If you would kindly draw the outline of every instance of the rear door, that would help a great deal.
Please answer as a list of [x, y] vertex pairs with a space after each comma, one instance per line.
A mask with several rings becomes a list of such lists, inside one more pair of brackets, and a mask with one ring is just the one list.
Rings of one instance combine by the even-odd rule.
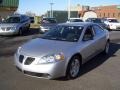
[[82, 51], [81, 52], [84, 60], [83, 63], [85, 62], [94, 56], [95, 56], [97, 44], [96, 43], [96, 37], [95, 39], [96, 36], [94, 31], [92, 27], [93, 26], [88, 26], [84, 33], [81, 46], [82, 47]]
[[96, 44], [97, 44], [96, 48], [97, 52], [100, 52], [104, 50], [106, 43], [106, 31], [101, 28], [101, 27], [97, 25], [93, 25], [93, 29], [95, 33]]

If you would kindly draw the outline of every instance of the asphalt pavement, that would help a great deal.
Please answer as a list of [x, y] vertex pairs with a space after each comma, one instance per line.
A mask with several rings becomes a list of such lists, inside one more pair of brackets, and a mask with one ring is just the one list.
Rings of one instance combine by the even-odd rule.
[[109, 55], [105, 56], [104, 56], [101, 54], [98, 55], [94, 58], [85, 64], [83, 66], [81, 70], [80, 76], [76, 79], [72, 80], [66, 80], [65, 78], [61, 78], [54, 80], [49, 80], [32, 77], [27, 76], [17, 70], [14, 65], [14, 59], [13, 57], [18, 47], [32, 39], [40, 36], [42, 34], [38, 34], [38, 30], [30, 30], [32, 31], [28, 34], [21, 36], [0, 36], [0, 90], [120, 90], [120, 31], [114, 31], [110, 32], [111, 43], [110, 46], [110, 51]]

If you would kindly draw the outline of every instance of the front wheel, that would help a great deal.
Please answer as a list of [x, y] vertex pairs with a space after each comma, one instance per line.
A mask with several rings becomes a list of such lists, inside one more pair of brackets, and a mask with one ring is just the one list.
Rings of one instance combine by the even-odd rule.
[[105, 48], [103, 52], [104, 54], [108, 54], [109, 53], [110, 43], [111, 42], [107, 41]]
[[26, 28], [26, 30], [30, 30], [30, 26], [29, 24]]
[[22, 29], [23, 28], [20, 28], [18, 34], [19, 35], [21, 36], [23, 34]]
[[66, 75], [68, 79], [73, 79], [77, 77], [78, 77], [80, 70], [81, 64], [79, 56], [74, 56], [70, 61], [68, 65], [67, 74], [68, 75]]

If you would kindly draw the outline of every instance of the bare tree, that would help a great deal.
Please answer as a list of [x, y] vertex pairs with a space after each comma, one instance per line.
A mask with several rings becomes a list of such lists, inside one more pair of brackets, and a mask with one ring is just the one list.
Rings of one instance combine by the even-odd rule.
[[29, 16], [35, 16], [36, 14], [30, 11], [27, 11], [25, 14]]

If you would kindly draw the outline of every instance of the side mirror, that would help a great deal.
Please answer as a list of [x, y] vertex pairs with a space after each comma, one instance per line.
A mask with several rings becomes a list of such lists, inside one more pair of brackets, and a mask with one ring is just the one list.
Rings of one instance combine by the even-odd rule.
[[86, 41], [93, 40], [93, 36], [89, 34], [87, 34], [83, 37], [83, 41]]

